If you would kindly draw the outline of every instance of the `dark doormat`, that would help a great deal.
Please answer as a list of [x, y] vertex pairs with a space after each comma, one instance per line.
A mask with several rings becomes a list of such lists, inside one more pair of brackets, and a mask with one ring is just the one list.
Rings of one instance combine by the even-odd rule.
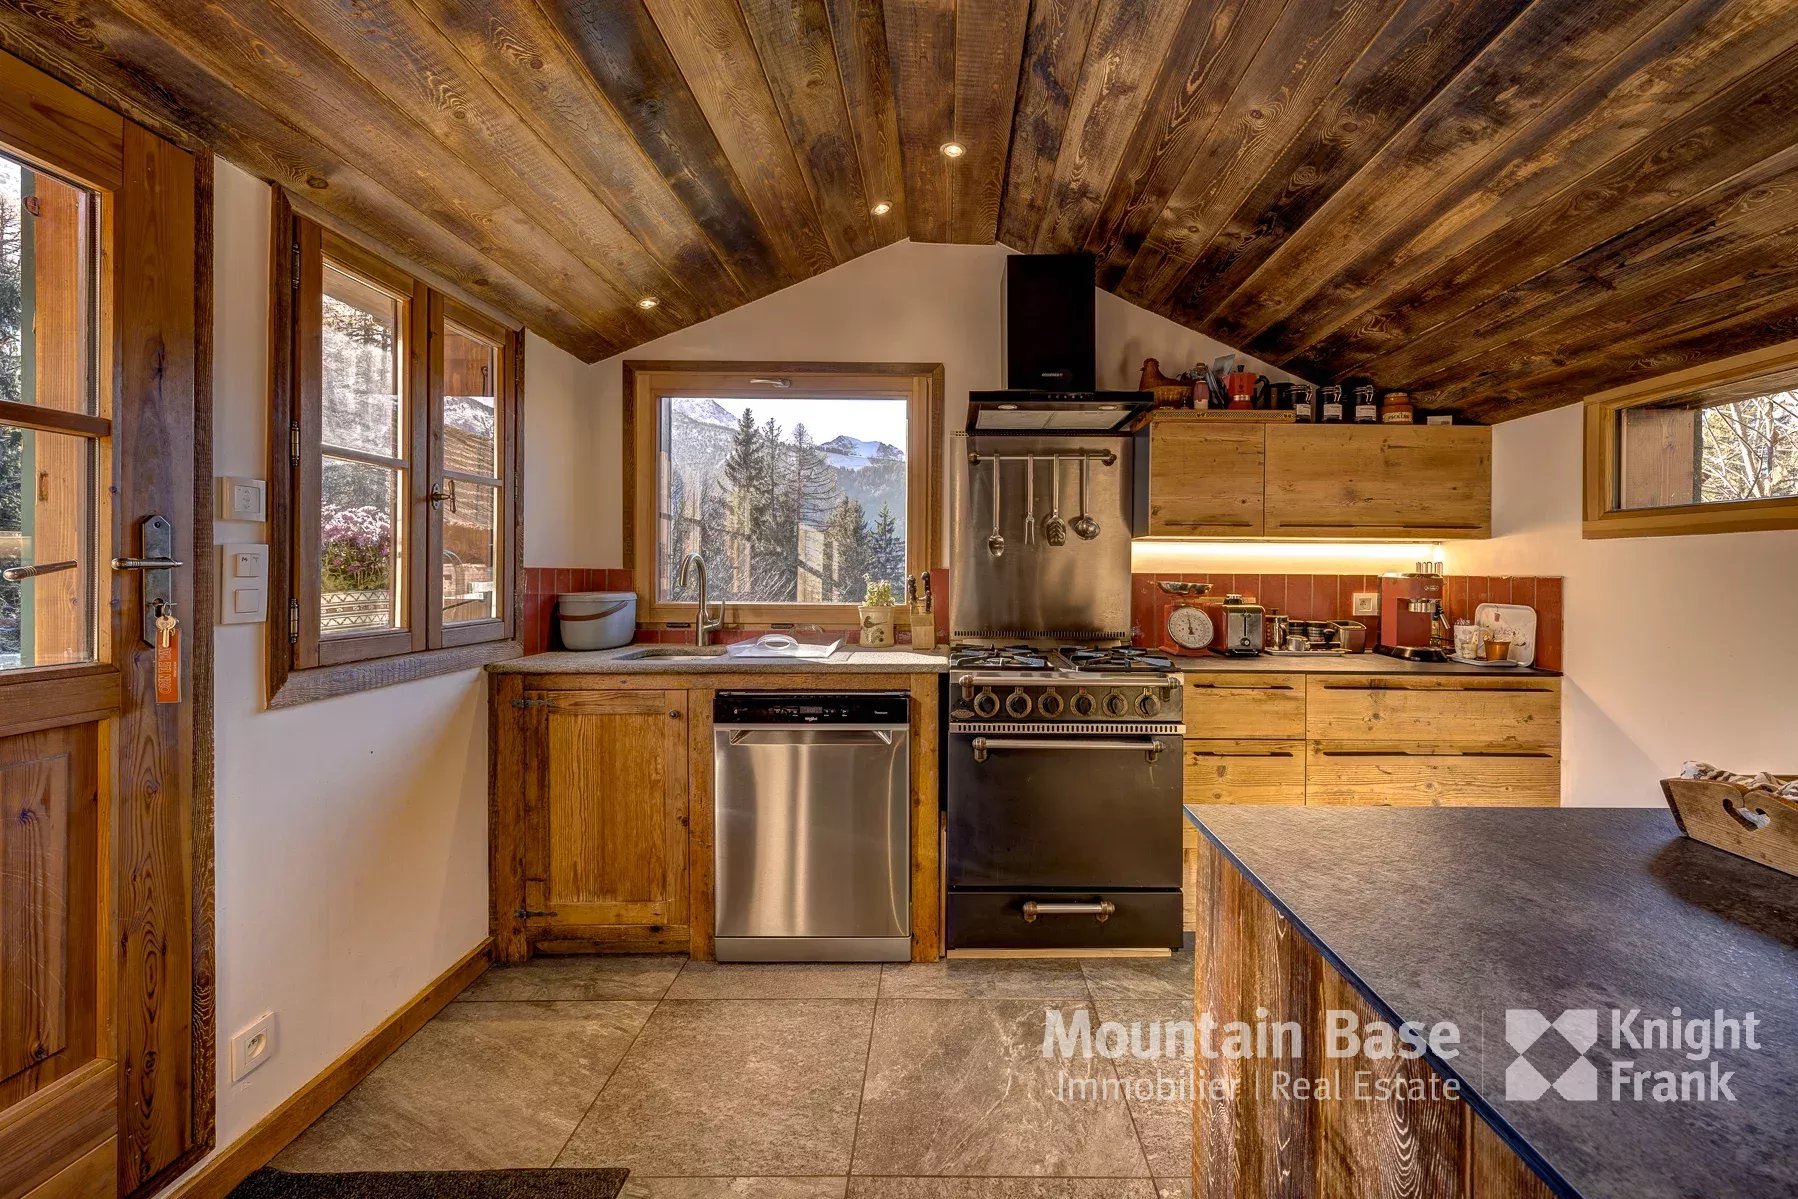
[[523, 1169], [474, 1171], [303, 1173], [264, 1168], [252, 1175], [231, 1192], [230, 1199], [616, 1199], [630, 1171], [620, 1168], [586, 1169]]

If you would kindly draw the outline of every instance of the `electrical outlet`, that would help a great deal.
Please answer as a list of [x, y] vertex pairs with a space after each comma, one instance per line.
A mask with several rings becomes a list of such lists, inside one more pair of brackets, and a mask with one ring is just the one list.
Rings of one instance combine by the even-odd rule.
[[232, 1082], [238, 1082], [261, 1066], [274, 1055], [277, 1046], [276, 1035], [276, 1020], [274, 1012], [266, 1012], [231, 1038], [229, 1046]]
[[1377, 616], [1379, 612], [1379, 598], [1377, 593], [1367, 592], [1357, 592], [1352, 594], [1352, 616]]

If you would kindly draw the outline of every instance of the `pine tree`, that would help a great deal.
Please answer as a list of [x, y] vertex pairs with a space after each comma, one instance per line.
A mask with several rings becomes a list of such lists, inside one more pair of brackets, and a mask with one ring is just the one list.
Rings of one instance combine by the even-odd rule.
[[888, 581], [894, 584], [895, 594], [903, 594], [902, 580], [906, 565], [906, 547], [897, 522], [888, 505], [883, 503], [878, 513], [868, 540], [870, 564], [869, 573], [874, 581]]
[[862, 507], [858, 501], [845, 497], [837, 502], [824, 524], [827, 542], [831, 546], [835, 567], [830, 583], [831, 600], [853, 602], [859, 600], [865, 593], [867, 579], [873, 572], [869, 530]]
[[835, 475], [824, 452], [817, 447], [803, 422], [794, 425], [790, 461], [791, 472], [788, 483], [792, 496], [796, 522], [820, 528], [829, 518], [839, 496]]
[[763, 467], [754, 491], [753, 522], [752, 589], [757, 600], [768, 602], [785, 602], [797, 597], [797, 509], [789, 482], [792, 477], [792, 453], [782, 441], [779, 425], [771, 417], [761, 428], [759, 438]]

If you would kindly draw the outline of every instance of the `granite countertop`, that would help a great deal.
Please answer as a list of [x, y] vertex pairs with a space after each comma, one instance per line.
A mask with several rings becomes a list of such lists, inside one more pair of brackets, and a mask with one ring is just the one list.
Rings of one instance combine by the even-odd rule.
[[621, 656], [646, 649], [672, 649], [678, 647], [636, 645], [607, 650], [547, 652], [490, 664], [485, 669], [497, 673], [552, 674], [695, 673], [770, 674], [818, 672], [839, 673], [940, 673], [948, 668], [945, 654], [920, 652], [907, 649], [874, 650], [846, 647], [823, 659], [734, 658], [721, 654], [703, 658], [655, 658], [633, 661], [621, 660]]
[[[1462, 1033], [1462, 1051], [1451, 1062], [1429, 1059], [1522, 1155], [1568, 1195], [1652, 1199], [1705, 1195], [1798, 1196], [1798, 880], [1681, 836], [1666, 809], [1316, 808], [1187, 807], [1187, 815], [1388, 1018], [1423, 1022], [1454, 1021]], [[1598, 1009], [1599, 1041], [1586, 1055], [1599, 1071], [1596, 1101], [1565, 1100], [1552, 1091], [1534, 1100], [1506, 1099], [1506, 1071], [1518, 1057], [1506, 1044], [1506, 1010], [1534, 1007], [1551, 1020], [1567, 1009]], [[1709, 1061], [1690, 1061], [1679, 1051], [1613, 1045], [1612, 1009], [1645, 1017], [1757, 1014], [1759, 1049], [1720, 1048]], [[1634, 1061], [1637, 1070], [1730, 1071], [1735, 1102], [1654, 1102], [1612, 1098], [1613, 1061]], [[1572, 1049], [1549, 1030], [1528, 1057], [1549, 1080], [1575, 1060]]]
[[1454, 662], [1438, 663], [1411, 662], [1372, 652], [1354, 654], [1283, 655], [1265, 654], [1253, 657], [1234, 657], [1208, 655], [1174, 658], [1176, 668], [1186, 672], [1212, 672], [1398, 675], [1473, 675], [1497, 678], [1512, 677], [1560, 677], [1560, 672], [1528, 667], [1487, 667]]

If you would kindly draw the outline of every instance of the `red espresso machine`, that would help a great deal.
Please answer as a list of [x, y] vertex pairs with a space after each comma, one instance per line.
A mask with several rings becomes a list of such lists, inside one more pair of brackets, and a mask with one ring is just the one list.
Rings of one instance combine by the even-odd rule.
[[1442, 610], [1444, 582], [1440, 564], [1419, 562], [1414, 572], [1382, 575], [1380, 579], [1380, 625], [1377, 652], [1409, 661], [1442, 662], [1447, 658], [1440, 631], [1445, 625]]

